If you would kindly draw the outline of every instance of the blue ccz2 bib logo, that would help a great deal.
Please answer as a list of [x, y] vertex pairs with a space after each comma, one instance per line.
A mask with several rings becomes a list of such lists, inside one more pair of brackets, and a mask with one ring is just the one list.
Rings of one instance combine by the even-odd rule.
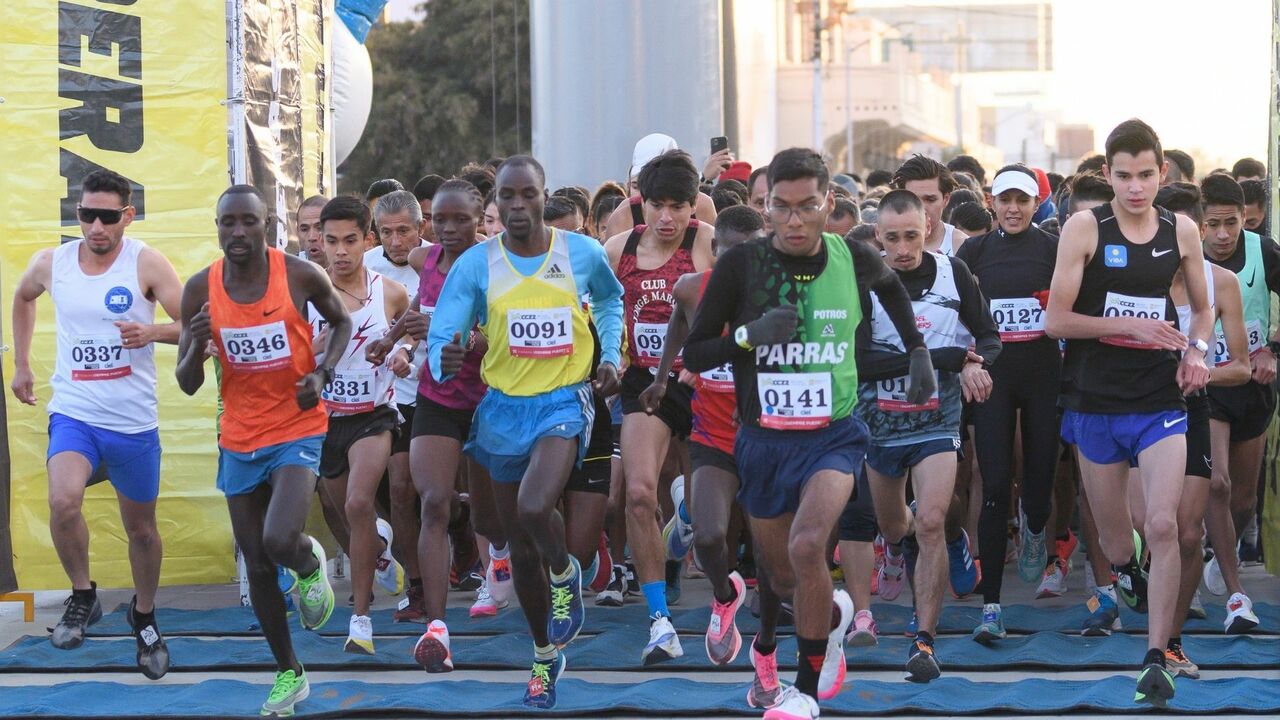
[[1127, 266], [1127, 247], [1120, 245], [1106, 245], [1104, 248], [1104, 263], [1106, 267], [1118, 268]]
[[117, 286], [110, 289], [106, 294], [104, 301], [105, 306], [108, 311], [117, 314], [122, 314], [126, 312], [131, 308], [133, 301], [133, 295], [129, 289], [121, 286]]

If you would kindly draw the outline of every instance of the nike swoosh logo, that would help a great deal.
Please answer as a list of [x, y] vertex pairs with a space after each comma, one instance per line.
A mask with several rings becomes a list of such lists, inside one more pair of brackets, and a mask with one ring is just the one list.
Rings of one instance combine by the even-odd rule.
[[1186, 416], [1184, 415], [1172, 421], [1167, 420], [1163, 422], [1165, 428], [1170, 428], [1177, 424], [1186, 420]]
[[309, 463], [316, 462], [320, 459], [304, 451], [300, 451], [298, 454], [299, 458]]
[[1256, 266], [1251, 275], [1251, 279], [1245, 284], [1250, 288], [1252, 288], [1256, 279]]
[[263, 315], [264, 317], [269, 316], [274, 313], [277, 312], [280, 308], [278, 307], [268, 311], [266, 310], [263, 311]]
[[1212, 462], [1210, 457], [1201, 455], [1207, 467], [1212, 467]]
[[1153, 258], [1158, 258], [1173, 251], [1173, 249], [1167, 249], [1163, 251], [1157, 251], [1153, 248], [1152, 253]]

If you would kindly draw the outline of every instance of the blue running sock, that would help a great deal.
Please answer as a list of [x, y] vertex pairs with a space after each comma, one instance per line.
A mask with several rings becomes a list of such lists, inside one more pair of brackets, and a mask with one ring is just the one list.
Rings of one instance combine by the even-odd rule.
[[665, 581], [656, 581], [642, 584], [641, 589], [646, 601], [650, 617], [656, 618], [661, 616], [670, 617], [670, 613], [667, 605], [666, 596], [666, 585]]

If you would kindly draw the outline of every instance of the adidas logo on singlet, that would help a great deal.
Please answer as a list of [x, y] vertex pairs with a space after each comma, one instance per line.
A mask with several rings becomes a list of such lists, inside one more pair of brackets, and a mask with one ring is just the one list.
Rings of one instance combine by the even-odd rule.
[[564, 272], [559, 267], [557, 263], [553, 263], [549, 269], [545, 272], [545, 277], [550, 278], [561, 279], [565, 277]]
[[834, 337], [836, 333], [833, 325], [828, 323], [824, 327], [822, 331], [822, 337]]

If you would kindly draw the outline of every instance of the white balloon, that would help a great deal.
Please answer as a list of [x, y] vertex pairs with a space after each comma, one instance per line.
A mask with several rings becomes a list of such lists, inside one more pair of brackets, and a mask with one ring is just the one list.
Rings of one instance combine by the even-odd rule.
[[372, 72], [371, 63], [367, 49], [357, 41], [344, 23], [335, 18], [332, 24], [334, 33], [333, 52], [333, 74], [332, 101], [336, 163], [341, 164], [351, 153], [360, 140], [371, 110], [372, 92]]

